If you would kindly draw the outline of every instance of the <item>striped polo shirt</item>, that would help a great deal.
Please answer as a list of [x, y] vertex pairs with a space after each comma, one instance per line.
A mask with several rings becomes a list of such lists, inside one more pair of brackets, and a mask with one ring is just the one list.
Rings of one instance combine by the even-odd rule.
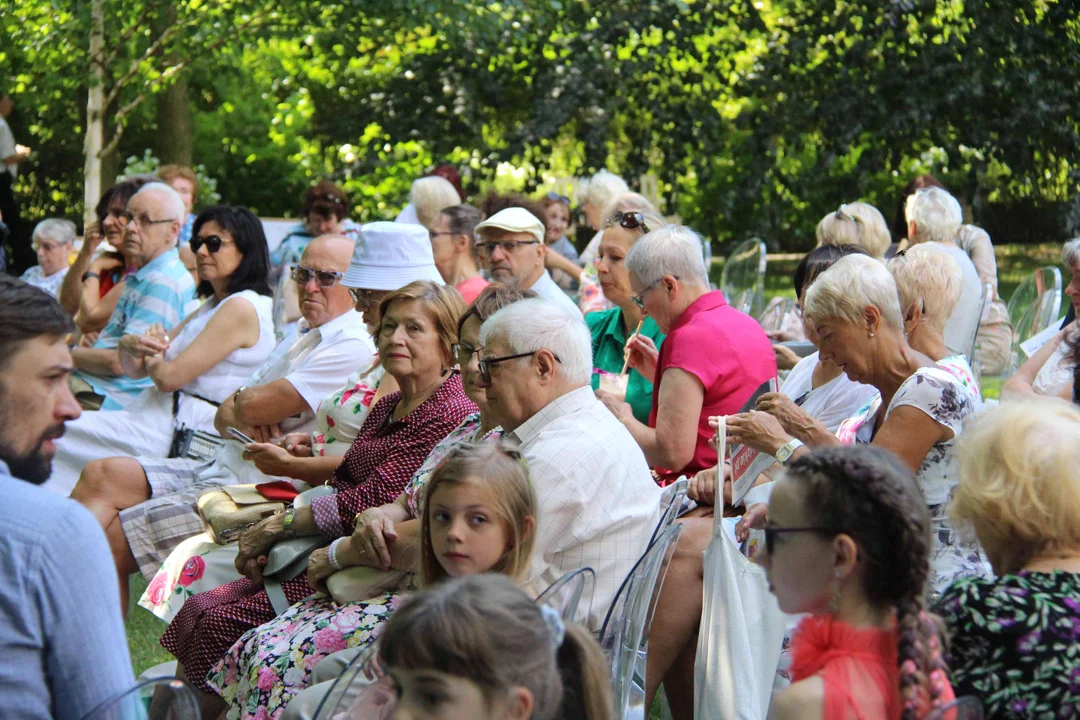
[[[160, 323], [168, 332], [198, 307], [194, 280], [180, 259], [177, 248], [172, 248], [148, 263], [127, 279], [114, 312], [93, 347], [100, 349], [115, 349], [124, 334], [143, 334], [153, 323]], [[145, 388], [154, 386], [150, 377], [136, 380], [124, 376], [106, 377], [80, 372], [76, 375], [92, 386], [97, 393], [107, 397], [101, 410], [120, 410]]]

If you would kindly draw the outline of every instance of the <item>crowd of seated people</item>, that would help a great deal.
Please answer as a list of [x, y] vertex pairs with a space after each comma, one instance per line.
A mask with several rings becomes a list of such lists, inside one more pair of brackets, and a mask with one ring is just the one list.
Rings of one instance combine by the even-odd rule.
[[[1075, 627], [1080, 627], [1080, 473], [1076, 468], [1080, 331], [1068, 322], [1007, 382], [997, 407], [984, 405], [978, 374], [1000, 359], [999, 337], [977, 343], [996, 295], [979, 229], [964, 225], [957, 199], [927, 179], [902, 199], [907, 246], [893, 251], [883, 214], [865, 202], [846, 203], [818, 223], [818, 247], [803, 256], [792, 276], [795, 308], [779, 333], [733, 307], [712, 283], [709, 243], [690, 227], [673, 223], [615, 174], [601, 170], [579, 192], [592, 239], [579, 255], [570, 239], [571, 200], [553, 191], [538, 198], [489, 195], [481, 208], [469, 204], [456, 171], [445, 165], [413, 183], [408, 204], [395, 222], [353, 223], [343, 188], [322, 181], [304, 196], [301, 221], [275, 249], [252, 211], [222, 204], [196, 210], [198, 184], [191, 170], [171, 166], [107, 189], [77, 252], [72, 223], [46, 219], [34, 232], [40, 266], [21, 280], [0, 277], [0, 496], [16, 516], [1, 542], [13, 584], [2, 591], [0, 688], [19, 717], [83, 717], [135, 683], [123, 631], [135, 572], [148, 582], [136, 604], [163, 620], [161, 639], [207, 719], [311, 718], [351, 662], [382, 667], [351, 700], [347, 718], [428, 717], [434, 687], [453, 717], [613, 719], [612, 648], [599, 648], [620, 593], [645, 592], [655, 606], [640, 691], [647, 709], [662, 690], [674, 719], [694, 718], [699, 638], [706, 634], [706, 554], [729, 516], [739, 541], [761, 532], [763, 566], [779, 612], [800, 616], [769, 712], [774, 718], [923, 718], [968, 695], [998, 718], [1080, 715]], [[669, 522], [682, 529], [657, 592], [625, 582]], [[573, 619], [536, 600], [559, 579], [587, 568], [595, 579]], [[741, 446], [766, 457], [738, 496], [730, 454]], [[1080, 310], [1080, 239], [1065, 244], [1066, 294]], [[804, 339], [811, 354], [776, 343]]]

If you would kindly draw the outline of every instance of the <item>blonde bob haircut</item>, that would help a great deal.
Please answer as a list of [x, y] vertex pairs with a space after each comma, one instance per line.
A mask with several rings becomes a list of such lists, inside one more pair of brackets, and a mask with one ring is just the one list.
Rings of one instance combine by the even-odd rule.
[[914, 306], [920, 304], [925, 323], [932, 330], [942, 333], [959, 300], [963, 284], [963, 276], [960, 266], [951, 256], [937, 245], [929, 244], [919, 244], [911, 247], [889, 260], [885, 265], [893, 276], [897, 286], [901, 309], [905, 320]]
[[928, 187], [919, 189], [907, 197], [905, 205], [905, 218], [908, 223], [916, 222], [916, 237], [909, 237], [910, 243], [920, 243], [929, 241], [942, 242], [954, 241], [963, 221], [961, 206], [954, 196], [941, 187]]
[[1062, 255], [1064, 265], [1070, 272], [1074, 272], [1080, 269], [1080, 238], [1075, 238], [1065, 243]]
[[[645, 225], [649, 231], [668, 226], [668, 222], [650, 202], [643, 196], [637, 193], [629, 192], [621, 195], [604, 207], [601, 214], [601, 230], [610, 227], [610, 219], [618, 212], [639, 212], [643, 215]], [[640, 231], [639, 236], [644, 233]]]
[[818, 224], [816, 230], [818, 245], [859, 245], [874, 259], [882, 260], [891, 243], [891, 235], [883, 215], [872, 205], [862, 202], [842, 204], [838, 210], [825, 216]]
[[1016, 573], [1037, 556], [1080, 549], [1080, 476], [1077, 472], [1077, 451], [1080, 446], [1080, 408], [1058, 398], [1040, 397], [1007, 402], [978, 415], [959, 437], [957, 450], [960, 461], [960, 483], [954, 491], [949, 514], [960, 525], [972, 527], [987, 553], [996, 575]]
[[896, 284], [892, 276], [882, 263], [867, 255], [850, 255], [840, 259], [828, 269], [819, 275], [806, 291], [804, 301], [804, 316], [815, 327], [828, 320], [833, 319], [862, 326], [865, 322], [864, 314], [867, 307], [872, 306], [879, 310], [882, 320], [888, 326], [902, 331], [904, 327]]
[[535, 540], [538, 503], [525, 461], [519, 450], [506, 440], [464, 443], [454, 449], [433, 473], [424, 490], [421, 512], [421, 546], [420, 567], [423, 584], [429, 586], [449, 577], [435, 555], [431, 537], [433, 508], [430, 500], [440, 487], [471, 485], [481, 488], [489, 494], [493, 511], [506, 530], [509, 543], [505, 552], [490, 572], [502, 574], [522, 584], [528, 579]]
[[454, 365], [451, 348], [458, 340], [458, 319], [466, 312], [466, 306], [460, 293], [451, 286], [438, 284], [431, 281], [414, 281], [386, 295], [380, 303], [380, 322], [379, 335], [381, 336], [386, 320], [387, 311], [392, 303], [402, 301], [419, 301], [432, 318], [443, 355], [444, 367], [450, 368]]
[[418, 220], [426, 228], [431, 229], [442, 211], [461, 204], [461, 199], [452, 183], [439, 176], [430, 176], [416, 179], [411, 186], [410, 201], [414, 204]]

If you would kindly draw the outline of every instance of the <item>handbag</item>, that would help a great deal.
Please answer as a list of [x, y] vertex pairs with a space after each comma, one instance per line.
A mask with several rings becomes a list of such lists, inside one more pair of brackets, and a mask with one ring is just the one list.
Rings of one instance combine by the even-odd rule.
[[[220, 447], [224, 444], [225, 440], [214, 434], [185, 427], [181, 424], [175, 429], [170, 447], [169, 458], [185, 458], [201, 462], [207, 462], [213, 459]], [[175, 424], [179, 409], [179, 399], [182, 392], [178, 390], [173, 393], [172, 413]], [[192, 397], [216, 407], [220, 407], [220, 403], [189, 393], [185, 393]]]
[[326, 579], [327, 588], [334, 601], [341, 604], [371, 599], [396, 588], [411, 573], [403, 570], [383, 570], [361, 566], [353, 566], [336, 572]]
[[[288, 539], [276, 543], [267, 553], [267, 562], [263, 569], [264, 587], [276, 612], [281, 615], [291, 604], [285, 597], [281, 584], [286, 581], [295, 579], [306, 571], [310, 555], [316, 550], [328, 545], [329, 541], [321, 535], [314, 535]], [[311, 500], [333, 494], [337, 491], [328, 485], [314, 487], [299, 494], [293, 501], [293, 508], [300, 508], [310, 506]]]
[[198, 512], [208, 535], [218, 544], [225, 545], [237, 540], [241, 532], [252, 525], [270, 516], [285, 511], [286, 504], [282, 502], [270, 502], [260, 495], [253, 485], [234, 485], [201, 494], [197, 502]]

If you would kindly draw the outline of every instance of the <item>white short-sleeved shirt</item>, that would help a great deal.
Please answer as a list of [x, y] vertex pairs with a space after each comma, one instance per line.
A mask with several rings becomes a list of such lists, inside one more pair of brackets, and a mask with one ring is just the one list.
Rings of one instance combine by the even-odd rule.
[[967, 355], [971, 349], [971, 344], [981, 317], [983, 286], [976, 269], [967, 253], [956, 245], [936, 242], [935, 246], [947, 252], [957, 263], [962, 271], [963, 283], [959, 300], [952, 314], [947, 321], [944, 333], [944, 339], [947, 349], [951, 355]]
[[59, 290], [67, 273], [69, 268], [64, 268], [50, 275], [46, 276], [42, 273], [41, 265], [36, 265], [27, 269], [20, 278], [22, 281], [39, 288], [47, 292], [55, 298], [58, 294]]
[[852, 381], [844, 373], [817, 388], [812, 388], [812, 376], [819, 362], [819, 354], [816, 352], [803, 359], [792, 369], [780, 390], [799, 405], [811, 416], [823, 424], [831, 433], [835, 433], [839, 425], [879, 392], [871, 386]]
[[629, 432], [585, 386], [555, 399], [510, 434], [521, 443], [539, 503], [537, 535], [530, 582], [541, 590], [567, 572], [590, 566], [596, 573], [596, 584], [589, 625], [598, 631], [620, 585], [645, 551], [660, 516], [660, 489], [654, 481], [643, 453]]

